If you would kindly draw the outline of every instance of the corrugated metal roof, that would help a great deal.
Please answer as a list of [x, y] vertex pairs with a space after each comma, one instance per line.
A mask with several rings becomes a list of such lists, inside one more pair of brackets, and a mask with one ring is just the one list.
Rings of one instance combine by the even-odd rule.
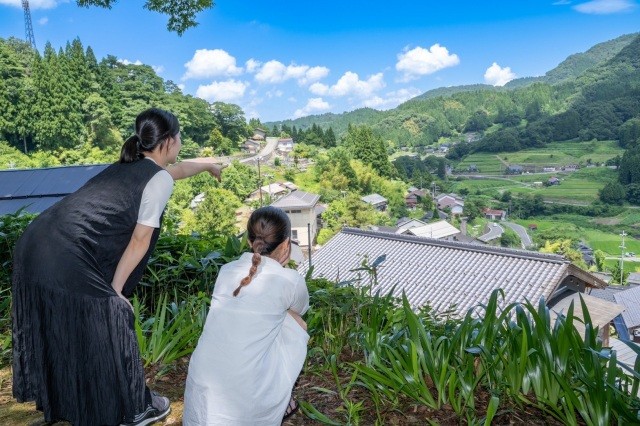
[[317, 203], [320, 197], [319, 195], [298, 190], [296, 190], [281, 198], [275, 202], [271, 204], [271, 206], [283, 209], [300, 208], [313, 208]]
[[18, 170], [0, 170], [0, 214], [14, 213], [22, 207], [27, 211], [33, 213], [39, 213], [54, 204], [65, 196], [77, 190], [94, 176], [105, 169], [109, 165], [91, 165], [87, 166], [73, 166]]
[[386, 203], [387, 201], [388, 200], [381, 195], [376, 193], [373, 194], [370, 194], [366, 196], [361, 197], [361, 200], [365, 202], [373, 205], [381, 203]]
[[[574, 303], [574, 316], [584, 321], [584, 317], [580, 297], [581, 296], [587, 307], [593, 326], [601, 328], [608, 324], [617, 316], [625, 310], [625, 306], [596, 297], [580, 293], [573, 293], [561, 299], [550, 308], [550, 316], [553, 324], [558, 315], [566, 315], [569, 309], [570, 304]], [[585, 333], [585, 329], [584, 324], [578, 321], [574, 321], [574, 325], [578, 332], [584, 337]]]
[[427, 237], [439, 239], [444, 238], [455, 235], [460, 233], [460, 230], [454, 227], [454, 226], [443, 220], [421, 226], [413, 227], [408, 229], [403, 233], [409, 233], [416, 236], [421, 237]]
[[622, 305], [626, 308], [622, 314], [625, 324], [628, 329], [634, 328], [640, 326], [640, 287], [636, 287], [627, 290], [614, 293], [614, 298], [616, 302]]
[[[362, 279], [361, 285], [369, 285], [369, 278], [361, 273], [352, 270], [359, 267], [366, 255], [371, 263], [380, 256], [386, 255], [386, 260], [378, 267], [378, 286], [372, 290], [386, 294], [394, 288], [397, 295], [404, 291], [413, 307], [428, 305], [440, 309], [447, 309], [453, 305], [459, 314], [480, 303], [485, 303], [494, 289], [501, 288], [505, 293], [505, 303], [529, 300], [536, 303], [542, 295], [548, 300], [563, 279], [573, 270], [562, 256], [519, 250], [508, 249], [404, 235], [390, 234], [349, 228], [345, 228], [313, 255], [313, 276], [338, 281]], [[302, 274], [306, 273], [309, 265], [305, 262], [299, 269]]]

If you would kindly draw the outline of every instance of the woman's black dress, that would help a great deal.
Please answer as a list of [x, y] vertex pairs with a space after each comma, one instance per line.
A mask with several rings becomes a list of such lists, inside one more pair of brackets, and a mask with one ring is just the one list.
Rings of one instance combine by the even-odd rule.
[[[29, 225], [16, 245], [14, 256], [13, 289], [13, 395], [19, 402], [35, 401], [38, 409], [43, 411], [47, 421], [66, 420], [76, 425], [114, 425], [131, 419], [145, 408], [145, 379], [134, 328], [134, 316], [128, 304], [117, 296], [111, 285], [114, 272], [136, 226], [142, 194], [147, 183], [162, 168], [148, 160], [141, 160], [131, 163], [115, 163], [90, 180], [81, 188], [42, 213]], [[129, 296], [141, 277], [159, 233], [156, 228], [149, 250], [126, 282], [123, 293]]]

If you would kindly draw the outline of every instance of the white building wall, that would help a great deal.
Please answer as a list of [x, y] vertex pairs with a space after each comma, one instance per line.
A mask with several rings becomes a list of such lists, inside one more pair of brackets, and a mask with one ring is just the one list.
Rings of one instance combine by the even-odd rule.
[[317, 226], [315, 213], [315, 209], [304, 209], [300, 210], [285, 210], [289, 217], [291, 222], [292, 232], [292, 236], [295, 236], [297, 231], [297, 238], [300, 246], [309, 246], [307, 224], [311, 224], [311, 235], [312, 241], [315, 237], [317, 232]]

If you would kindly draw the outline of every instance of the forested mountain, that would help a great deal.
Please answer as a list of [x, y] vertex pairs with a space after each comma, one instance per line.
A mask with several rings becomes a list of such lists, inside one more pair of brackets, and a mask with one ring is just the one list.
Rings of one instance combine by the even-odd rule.
[[175, 83], [163, 80], [149, 65], [124, 64], [111, 55], [98, 62], [90, 47], [84, 48], [78, 38], [57, 52], [47, 43], [42, 56], [23, 41], [11, 38], [7, 40], [0, 39], [0, 140], [23, 151], [67, 149], [86, 144], [107, 150], [119, 149], [123, 139], [130, 135], [135, 117], [141, 111], [154, 105], [173, 111], [181, 121], [185, 156], [205, 145], [229, 151], [250, 132], [242, 110], [238, 106], [219, 102], [212, 104], [189, 95], [184, 95]]
[[519, 78], [511, 81], [504, 86], [507, 88], [516, 88], [531, 84], [538, 81], [550, 84], [556, 84], [570, 80], [579, 77], [587, 70], [595, 66], [602, 64], [611, 59], [636, 38], [638, 33], [621, 36], [615, 39], [601, 43], [595, 45], [583, 53], [572, 54], [555, 68], [547, 72], [544, 76]]
[[[512, 150], [543, 144], [551, 140], [616, 138], [618, 127], [634, 112], [632, 90], [622, 94], [624, 101], [608, 91], [632, 89], [632, 80], [639, 71], [630, 64], [622, 65], [621, 61], [633, 51], [640, 35], [636, 33], [598, 44], [586, 52], [572, 55], [543, 77], [521, 79], [504, 88], [495, 88], [484, 85], [475, 85], [436, 89], [412, 99], [389, 111], [362, 109], [342, 114], [327, 114], [302, 118], [268, 125], [283, 124], [305, 128], [314, 124], [323, 127], [332, 126], [339, 139], [344, 133], [349, 123], [368, 125], [393, 145], [418, 147], [432, 144], [444, 138], [454, 141], [463, 140], [462, 133], [472, 131], [495, 135], [472, 148], [484, 150], [498, 150], [508, 140]], [[471, 147], [460, 146], [459, 156], [468, 153]], [[619, 101], [628, 106], [614, 105]], [[600, 114], [595, 110], [604, 107]], [[614, 115], [606, 119], [610, 111]], [[576, 119], [576, 114], [585, 116]]]

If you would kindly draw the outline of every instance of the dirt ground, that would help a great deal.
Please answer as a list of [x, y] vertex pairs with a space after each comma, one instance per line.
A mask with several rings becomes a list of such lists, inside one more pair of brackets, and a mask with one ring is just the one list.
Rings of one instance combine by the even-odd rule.
[[[302, 374], [294, 391], [294, 397], [299, 401], [307, 401], [324, 414], [338, 423], [346, 423], [345, 409], [338, 394], [333, 377], [316, 374]], [[0, 425], [13, 426], [69, 426], [68, 422], [46, 423], [41, 413], [37, 411], [32, 403], [18, 403], [13, 399], [11, 391], [11, 367], [5, 367], [0, 370]], [[382, 411], [382, 425], [420, 425], [437, 424], [445, 426], [467, 424], [464, 420], [459, 418], [451, 408], [446, 406], [439, 410], [432, 410], [424, 406], [401, 402], [396, 408]], [[188, 362], [186, 358], [172, 366], [171, 370], [159, 377], [152, 370], [148, 371], [148, 383], [151, 388], [168, 397], [171, 401], [171, 413], [160, 425], [182, 425], [183, 394]], [[515, 408], [500, 411], [492, 423], [496, 425], [549, 425], [556, 426], [561, 424], [538, 410], [534, 409]], [[363, 388], [354, 387], [349, 395], [352, 400], [363, 401], [364, 405], [359, 421], [361, 425], [373, 425], [376, 421], [374, 405]], [[323, 424], [308, 417], [300, 410], [283, 424], [284, 426], [313, 425]], [[490, 398], [489, 394], [480, 394], [476, 400], [476, 407], [486, 407]]]

